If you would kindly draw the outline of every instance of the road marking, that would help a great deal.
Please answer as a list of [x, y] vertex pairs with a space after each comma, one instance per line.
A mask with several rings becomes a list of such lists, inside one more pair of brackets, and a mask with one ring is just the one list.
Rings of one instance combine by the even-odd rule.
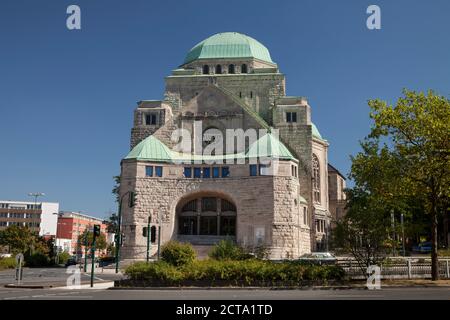
[[20, 296], [18, 297], [13, 297], [3, 298], [6, 300], [17, 299], [30, 298], [30, 296]]

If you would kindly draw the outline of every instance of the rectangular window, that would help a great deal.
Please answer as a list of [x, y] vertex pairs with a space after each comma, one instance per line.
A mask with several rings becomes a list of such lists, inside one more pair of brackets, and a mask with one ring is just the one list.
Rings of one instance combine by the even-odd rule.
[[229, 177], [230, 174], [229, 167], [222, 167], [222, 178]]
[[185, 167], [184, 170], [184, 177], [187, 178], [191, 178], [192, 176], [192, 168], [190, 167]]
[[203, 167], [203, 178], [210, 178], [210, 169], [209, 167], [205, 167], [204, 169]]
[[146, 176], [149, 177], [153, 177], [153, 166], [147, 166], [145, 167], [146, 171]]
[[201, 178], [201, 168], [197, 167], [195, 167], [194, 170], [194, 178]]
[[219, 178], [220, 176], [220, 168], [218, 167], [213, 167], [213, 178]]
[[271, 167], [268, 165], [264, 165], [260, 164], [259, 167], [259, 175], [270, 175]]
[[156, 125], [157, 123], [157, 115], [155, 114], [146, 114], [145, 121], [147, 126], [148, 125]]
[[303, 209], [303, 221], [304, 225], [307, 225], [307, 209], [305, 206]]
[[250, 164], [250, 176], [257, 176], [257, 166], [256, 164], [252, 164], [251, 166]]
[[155, 173], [157, 177], [162, 177], [163, 173], [163, 167], [161, 166], [155, 166]]
[[291, 123], [296, 123], [297, 121], [297, 113], [295, 112], [286, 112], [286, 122]]

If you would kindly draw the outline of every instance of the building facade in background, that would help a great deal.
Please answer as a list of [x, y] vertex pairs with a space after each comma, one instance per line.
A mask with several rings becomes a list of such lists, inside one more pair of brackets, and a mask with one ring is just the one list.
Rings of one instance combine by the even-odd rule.
[[[305, 97], [286, 95], [286, 80], [266, 47], [256, 40], [240, 33], [228, 32], [214, 35], [199, 43], [188, 52], [182, 65], [165, 78], [166, 85], [163, 100], [140, 101], [134, 112], [134, 124], [131, 134], [131, 150], [121, 163], [121, 177], [120, 194], [123, 199], [123, 239], [122, 259], [144, 259], [146, 254], [146, 240], [142, 232], [150, 218], [153, 226], [160, 226], [162, 243], [174, 239], [200, 245], [211, 245], [222, 239], [230, 239], [246, 247], [254, 248], [264, 246], [272, 259], [294, 258], [308, 252], [327, 248], [331, 220], [329, 188], [328, 141], [323, 138], [312, 121], [312, 108]], [[235, 138], [226, 136], [229, 129], [242, 132], [254, 129], [259, 135], [252, 141], [248, 136], [243, 144], [235, 143], [231, 149], [227, 149]], [[222, 143], [224, 152], [209, 154], [204, 153], [214, 143]], [[180, 133], [186, 134], [190, 148], [180, 147]]]
[[[59, 213], [57, 222], [56, 245], [59, 251], [65, 251], [71, 254], [75, 254], [80, 255], [84, 254], [82, 248], [84, 244], [78, 242], [78, 237], [87, 229], [92, 231], [94, 224], [99, 224], [101, 227], [101, 232], [106, 234], [107, 226], [104, 220], [96, 217], [86, 215], [76, 212], [69, 212], [63, 211]], [[111, 238], [106, 235], [107, 241]]]
[[4, 201], [0, 199], [0, 231], [12, 225], [27, 226], [34, 232], [38, 233], [41, 236], [55, 236], [57, 231], [57, 224], [59, 208], [59, 203], [41, 202]]

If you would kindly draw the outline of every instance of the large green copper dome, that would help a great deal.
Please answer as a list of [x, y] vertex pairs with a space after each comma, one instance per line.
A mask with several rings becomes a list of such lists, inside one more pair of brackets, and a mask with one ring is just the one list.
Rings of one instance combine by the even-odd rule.
[[200, 42], [191, 49], [185, 57], [184, 64], [191, 62], [198, 59], [232, 58], [253, 58], [272, 63], [269, 51], [266, 47], [256, 40], [246, 35], [235, 32], [225, 32], [216, 34]]

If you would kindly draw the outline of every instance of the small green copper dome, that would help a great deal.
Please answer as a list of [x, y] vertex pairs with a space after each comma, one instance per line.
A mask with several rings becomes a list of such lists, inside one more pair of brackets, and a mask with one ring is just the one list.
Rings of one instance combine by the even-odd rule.
[[312, 136], [319, 139], [324, 140], [321, 135], [316, 126], [314, 123], [311, 123], [312, 127]]
[[143, 140], [134, 147], [125, 158], [126, 159], [146, 160], [160, 162], [167, 162], [172, 160], [172, 152], [170, 149], [154, 136], [150, 135], [150, 136]]
[[184, 64], [191, 62], [198, 59], [234, 58], [253, 58], [272, 63], [269, 51], [266, 47], [256, 40], [246, 35], [235, 32], [225, 32], [216, 34], [200, 42], [191, 49], [185, 57]]
[[296, 160], [295, 158], [285, 145], [272, 134], [268, 133], [260, 138], [250, 146], [245, 154], [246, 158], [259, 158], [263, 157], [270, 158], [276, 157], [275, 158], [291, 160]]

